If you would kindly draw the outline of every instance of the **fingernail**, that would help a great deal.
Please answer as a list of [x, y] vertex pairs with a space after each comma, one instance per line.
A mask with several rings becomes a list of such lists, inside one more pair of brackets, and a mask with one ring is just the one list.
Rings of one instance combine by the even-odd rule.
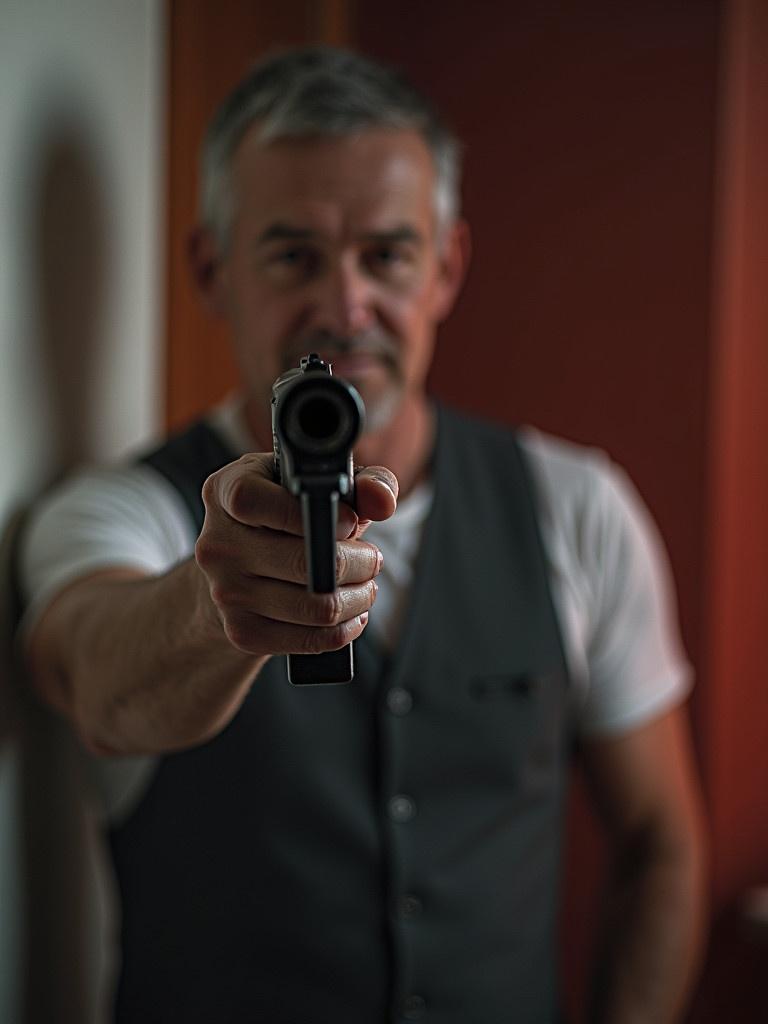
[[381, 483], [389, 490], [392, 495], [394, 500], [397, 501], [398, 495], [397, 491], [392, 485], [390, 480], [382, 476], [375, 476], [376, 480]]
[[375, 602], [379, 588], [375, 580], [371, 580], [372, 585], [373, 589], [373, 594], [372, 603], [376, 603]]
[[378, 472], [374, 469], [369, 470], [372, 478], [381, 483], [387, 488], [396, 500], [398, 496], [398, 487], [396, 479], [394, 485], [392, 478], [382, 473]]
[[381, 550], [377, 550], [377, 559], [375, 571], [376, 576], [381, 570], [383, 565], [384, 558], [383, 554]]
[[359, 615], [358, 618], [359, 623], [364, 626], [367, 624], [369, 617], [369, 613], [366, 611]]

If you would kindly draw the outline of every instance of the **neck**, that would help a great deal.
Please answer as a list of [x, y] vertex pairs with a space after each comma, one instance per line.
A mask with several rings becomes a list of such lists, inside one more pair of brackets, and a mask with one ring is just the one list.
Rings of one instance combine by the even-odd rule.
[[435, 415], [433, 407], [422, 393], [405, 396], [390, 423], [380, 430], [362, 437], [355, 448], [355, 462], [363, 466], [382, 465], [390, 469], [397, 477], [400, 487], [400, 498], [404, 497], [427, 476], [434, 443], [435, 427]]

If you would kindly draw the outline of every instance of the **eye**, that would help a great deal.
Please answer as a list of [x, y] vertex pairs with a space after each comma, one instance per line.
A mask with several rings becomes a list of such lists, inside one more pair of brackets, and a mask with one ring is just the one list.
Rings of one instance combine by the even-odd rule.
[[305, 245], [291, 245], [272, 250], [267, 256], [267, 266], [273, 274], [282, 279], [291, 280], [303, 280], [312, 276], [318, 269], [320, 262], [320, 255], [314, 247]]
[[371, 252], [370, 257], [373, 262], [377, 262], [384, 265], [392, 264], [404, 258], [404, 253], [398, 247], [391, 245], [383, 245], [377, 247]]
[[382, 262], [391, 262], [399, 258], [400, 254], [394, 246], [388, 245], [384, 245], [376, 248], [373, 253], [374, 258], [379, 260]]
[[408, 275], [411, 271], [415, 264], [415, 255], [411, 247], [401, 243], [383, 243], [375, 246], [366, 251], [364, 258], [365, 264], [371, 272], [379, 276], [398, 279]]
[[277, 262], [282, 262], [289, 265], [294, 265], [307, 259], [307, 253], [306, 249], [292, 248], [283, 251], [279, 253], [274, 257]]

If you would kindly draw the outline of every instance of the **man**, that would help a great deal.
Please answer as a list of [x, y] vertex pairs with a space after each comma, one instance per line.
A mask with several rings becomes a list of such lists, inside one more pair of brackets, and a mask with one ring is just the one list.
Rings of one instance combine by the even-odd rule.
[[[30, 528], [24, 559], [30, 604], [26, 625], [30, 667], [40, 695], [72, 722], [112, 787], [110, 839], [124, 909], [117, 1021], [454, 1022], [542, 1022], [556, 1019], [555, 934], [562, 804], [571, 747], [576, 743], [614, 846], [616, 867], [595, 984], [594, 1021], [659, 1023], [678, 1019], [695, 974], [701, 942], [703, 872], [699, 799], [682, 703], [689, 675], [671, 623], [665, 564], [653, 528], [626, 480], [604, 457], [529, 431], [512, 433], [433, 406], [424, 389], [437, 325], [450, 313], [470, 255], [467, 227], [458, 216], [458, 147], [427, 102], [390, 71], [349, 53], [312, 48], [263, 61], [220, 109], [206, 140], [200, 225], [189, 246], [196, 280], [209, 309], [229, 322], [243, 377], [243, 395], [135, 465], [83, 475], [51, 498]], [[367, 408], [367, 429], [357, 448], [356, 511], [340, 509], [337, 589], [334, 595], [309, 595], [299, 505], [272, 477], [270, 449], [269, 400], [273, 379], [315, 350], [358, 388]], [[291, 688], [280, 654], [329, 651], [356, 639], [358, 674], [348, 687]]]

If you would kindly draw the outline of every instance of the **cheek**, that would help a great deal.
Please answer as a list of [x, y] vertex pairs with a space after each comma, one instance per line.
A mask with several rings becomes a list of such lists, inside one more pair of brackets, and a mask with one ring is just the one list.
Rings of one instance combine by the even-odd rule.
[[410, 286], [399, 289], [393, 288], [383, 296], [380, 307], [389, 319], [407, 333], [422, 332], [424, 325], [432, 322], [432, 311], [434, 300], [435, 285], [431, 278], [414, 282]]
[[434, 302], [434, 289], [430, 283], [426, 283], [420, 288], [400, 297], [397, 307], [397, 315], [407, 341], [409, 348], [415, 350], [415, 354], [421, 352], [434, 332], [435, 320], [432, 313]]
[[239, 309], [239, 333], [250, 345], [266, 354], [270, 352], [278, 353], [281, 348], [300, 328], [305, 315], [305, 306], [292, 297], [276, 295], [268, 290], [255, 287], [243, 294]]
[[400, 356], [401, 371], [405, 379], [418, 384], [422, 383], [431, 364], [434, 345], [435, 325], [424, 304], [407, 301], [399, 304], [394, 315], [396, 319], [390, 322], [390, 328], [397, 337]]

